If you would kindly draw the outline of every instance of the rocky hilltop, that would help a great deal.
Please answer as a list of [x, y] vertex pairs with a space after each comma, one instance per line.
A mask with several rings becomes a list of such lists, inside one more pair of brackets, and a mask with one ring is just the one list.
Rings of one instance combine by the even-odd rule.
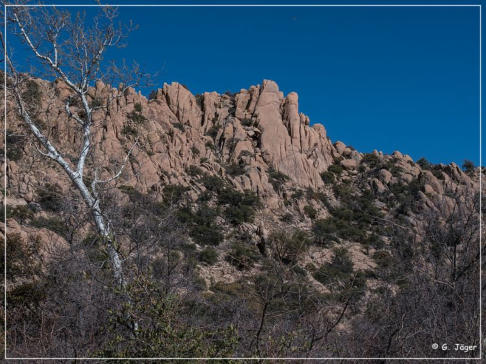
[[[245, 309], [260, 317], [261, 307], [254, 307], [248, 294], [257, 288], [256, 277], [272, 277], [278, 267], [280, 277], [306, 288], [305, 295], [319, 298], [309, 317], [328, 317], [323, 325], [333, 332], [358, 334], [352, 325], [363, 325], [370, 301], [378, 306], [386, 290], [388, 299], [401, 292], [408, 298], [411, 281], [433, 266], [449, 271], [449, 263], [424, 257], [471, 242], [458, 242], [466, 231], [473, 238], [478, 227], [467, 225], [476, 218], [466, 218], [466, 212], [474, 214], [477, 200], [479, 169], [468, 165], [464, 170], [454, 163], [434, 165], [423, 159], [417, 161], [397, 151], [388, 156], [380, 152], [362, 153], [341, 142], [332, 142], [321, 124], [311, 124], [309, 118], [299, 110], [297, 93], [283, 94], [274, 81], [264, 80], [262, 84], [231, 93], [206, 92], [195, 96], [183, 85], [175, 82], [153, 92], [148, 98], [131, 88], [123, 92], [99, 81], [90, 90], [91, 104], [96, 108], [92, 140], [95, 147], [88, 159], [86, 179], [92, 179], [95, 171], [107, 179], [129, 158], [121, 176], [102, 191], [102, 203], [116, 233], [122, 255], [155, 271], [173, 258], [186, 268], [174, 275], [187, 278], [189, 270], [197, 286], [179, 286], [177, 292], [182, 295], [197, 291], [216, 308], [226, 296], [249, 301]], [[86, 240], [94, 235], [90, 219], [82, 219], [83, 205], [70, 181], [57, 166], [39, 153], [17, 115], [13, 104], [9, 100], [7, 120], [7, 155], [2, 157], [7, 166], [7, 232], [19, 245], [39, 242], [39, 255], [47, 262], [76, 246], [93, 262]], [[65, 101], [72, 96], [68, 87], [58, 80], [52, 82], [31, 78], [24, 94], [36, 108], [35, 119], [41, 129], [74, 165], [81, 142], [79, 130], [64, 111]], [[135, 257], [133, 246], [154, 240], [163, 229], [167, 233], [177, 230], [181, 233], [175, 254], [147, 249]], [[471, 267], [471, 249], [459, 248], [465, 254], [462, 262], [454, 260], [454, 274]], [[264, 330], [263, 319], [256, 319], [254, 327], [247, 330], [272, 336], [273, 329]], [[170, 216], [173, 225], [163, 227], [149, 225], [162, 216]], [[327, 349], [312, 344], [307, 352], [328, 355]], [[293, 315], [280, 328], [296, 324]], [[286, 304], [298, 298], [285, 292]], [[288, 350], [285, 355], [303, 352]], [[438, 236], [447, 240], [434, 241]], [[82, 110], [74, 104], [72, 110]], [[420, 266], [420, 274], [413, 269]]]

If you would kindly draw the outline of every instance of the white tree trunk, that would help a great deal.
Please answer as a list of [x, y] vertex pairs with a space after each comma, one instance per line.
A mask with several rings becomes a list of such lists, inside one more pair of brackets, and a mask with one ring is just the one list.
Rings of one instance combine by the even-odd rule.
[[107, 250], [112, 268], [115, 281], [118, 285], [124, 288], [126, 286], [126, 282], [124, 278], [122, 264], [119, 253], [116, 249], [113, 239], [114, 239], [113, 235], [101, 211], [98, 200], [94, 198], [85, 184], [82, 178], [78, 176], [74, 176], [72, 179], [74, 183], [80, 192], [84, 200], [92, 214], [98, 231], [102, 238]]

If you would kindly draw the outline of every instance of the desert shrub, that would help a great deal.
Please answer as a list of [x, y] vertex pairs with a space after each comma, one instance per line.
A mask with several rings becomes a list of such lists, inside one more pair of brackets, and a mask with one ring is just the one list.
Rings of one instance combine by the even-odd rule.
[[46, 291], [44, 288], [42, 283], [36, 281], [32, 282], [26, 282], [16, 286], [12, 290], [8, 292], [7, 298], [7, 302], [10, 309], [13, 309], [18, 306], [24, 306], [27, 302], [30, 307], [38, 307], [40, 303], [44, 301], [46, 297]]
[[0, 247], [3, 252], [6, 248], [6, 260], [2, 259], [0, 262], [0, 267], [3, 271], [5, 268], [4, 263], [6, 262], [7, 277], [14, 282], [19, 279], [26, 278], [31, 279], [41, 270], [42, 257], [39, 252], [40, 244], [40, 240], [37, 238], [31, 239], [28, 243], [22, 239], [21, 235], [17, 233], [8, 233], [6, 239], [7, 243], [5, 248], [5, 240], [0, 238]]
[[386, 268], [390, 267], [393, 263], [393, 258], [390, 253], [384, 250], [379, 250], [374, 253], [373, 256], [374, 261], [376, 262], [378, 266], [382, 268]]
[[252, 119], [248, 118], [245, 118], [241, 120], [241, 124], [244, 126], [249, 127], [253, 126], [254, 123]]
[[220, 127], [219, 125], [214, 125], [210, 128], [209, 128], [206, 134], [212, 138], [215, 139], [219, 131]]
[[210, 149], [211, 150], [215, 150], [215, 147], [213, 142], [209, 141], [208, 140], [205, 144], [206, 148]]
[[212, 192], [208, 191], [202, 191], [198, 196], [197, 201], [200, 202], [209, 202], [212, 198]]
[[199, 156], [200, 154], [200, 152], [198, 148], [194, 146], [192, 146], [191, 149], [192, 154], [195, 156]]
[[134, 106], [134, 111], [138, 113], [141, 113], [142, 111], [142, 107], [141, 103], [135, 103]]
[[[129, 296], [133, 298], [131, 304], [121, 309], [112, 308], [107, 311], [108, 316], [106, 326], [103, 330], [104, 338], [101, 349], [93, 354], [98, 357], [115, 357], [119, 358], [136, 357], [225, 357], [233, 355], [237, 342], [237, 335], [235, 330], [230, 324], [217, 328], [202, 327], [187, 319], [190, 314], [187, 310], [186, 303], [173, 295], [169, 295], [151, 280], [139, 279], [136, 283], [127, 288]], [[131, 322], [135, 316], [141, 324], [135, 336], [131, 329]]]
[[280, 217], [280, 220], [285, 223], [289, 223], [293, 222], [293, 215], [291, 213], [288, 213], [284, 214], [284, 215]]
[[361, 163], [367, 164], [370, 168], [377, 168], [381, 166], [381, 161], [379, 157], [373, 153], [365, 153], [361, 161]]
[[255, 210], [251, 206], [245, 205], [236, 206], [234, 205], [229, 205], [224, 211], [224, 215], [229, 222], [235, 225], [238, 225], [245, 222], [252, 222], [254, 218]]
[[413, 179], [410, 183], [406, 184], [396, 184], [391, 186], [391, 190], [394, 194], [397, 200], [399, 206], [396, 210], [396, 214], [406, 214], [410, 211], [417, 212], [417, 205], [418, 195], [420, 191], [423, 191], [425, 182], [421, 175]]
[[315, 219], [317, 216], [317, 212], [315, 208], [310, 205], [305, 205], [307, 206], [304, 206], [303, 210], [306, 216], [307, 216], [311, 219]]
[[336, 240], [335, 234], [337, 230], [337, 227], [333, 218], [327, 218], [325, 219], [320, 219], [314, 222], [312, 230], [315, 238], [315, 242], [319, 245], [323, 245], [324, 246], [331, 242]]
[[320, 174], [320, 175], [324, 183], [329, 184], [330, 184], [334, 183], [335, 179], [335, 174], [330, 171], [325, 171]]
[[384, 246], [384, 242], [382, 238], [378, 235], [376, 233], [372, 233], [365, 239], [363, 243], [366, 245], [374, 247], [376, 249], [382, 249]]
[[353, 192], [352, 187], [346, 184], [335, 184], [333, 187], [333, 191], [336, 197], [344, 203], [349, 203], [353, 198]]
[[122, 185], [117, 188], [122, 192], [128, 195], [131, 201], [133, 202], [138, 201], [143, 198], [142, 194], [138, 191], [132, 186], [128, 185]]
[[141, 125], [145, 123], [148, 120], [141, 114], [142, 113], [135, 110], [134, 110], [127, 114], [127, 117], [129, 121], [130, 122], [137, 125]]
[[437, 178], [441, 180], [444, 180], [444, 175], [439, 166], [435, 167], [431, 170], [433, 175]]
[[296, 190], [291, 196], [292, 199], [297, 200], [301, 199], [304, 195], [304, 192], [301, 190]]
[[253, 191], [245, 190], [244, 192], [240, 192], [234, 189], [230, 188], [225, 188], [220, 191], [218, 197], [218, 201], [220, 204], [245, 205], [252, 207], [258, 207], [260, 202], [259, 201], [259, 197]]
[[180, 221], [188, 226], [189, 234], [194, 241], [195, 242], [201, 245], [210, 245], [215, 246], [220, 244], [223, 240], [224, 236], [222, 232], [222, 228], [216, 223], [216, 218], [219, 214], [219, 210], [212, 208], [203, 203], [194, 213], [189, 207], [184, 207], [178, 210], [177, 216]]
[[225, 259], [231, 264], [241, 270], [250, 269], [258, 260], [260, 256], [257, 250], [253, 247], [248, 244], [238, 242], [234, 242], [231, 246], [230, 252], [226, 255]]
[[344, 248], [337, 248], [333, 250], [334, 255], [331, 261], [322, 265], [313, 275], [315, 279], [324, 285], [328, 286], [332, 290], [343, 288], [346, 280], [349, 280], [353, 271], [353, 264], [346, 249]]
[[241, 164], [235, 163], [231, 163], [225, 167], [226, 173], [233, 177], [239, 176], [245, 174], [245, 166]]
[[223, 190], [226, 185], [225, 181], [221, 178], [217, 176], [205, 174], [204, 176], [203, 176], [198, 180], [207, 190], [218, 193]]
[[34, 113], [36, 112], [38, 107], [39, 107], [42, 94], [40, 87], [36, 81], [30, 79], [25, 82], [25, 87], [22, 93], [22, 99], [29, 110], [29, 112]]
[[343, 167], [341, 165], [337, 164], [333, 164], [328, 167], [328, 172], [330, 172], [334, 175], [339, 176], [341, 175], [343, 171]]
[[200, 157], [200, 162], [201, 164], [206, 163], [210, 160], [206, 157], [202, 157], [201, 159]]
[[6, 155], [9, 160], [14, 161], [19, 161], [22, 157], [24, 153], [25, 138], [10, 131], [6, 131]]
[[34, 215], [33, 211], [27, 206], [25, 205], [21, 205], [19, 206], [7, 206], [6, 210], [7, 214], [7, 218], [13, 218], [17, 220], [18, 222], [22, 223], [29, 219], [32, 219]]
[[172, 124], [173, 127], [178, 129], [183, 132], [185, 131], [185, 128], [183, 124], [179, 122], [175, 123]]
[[338, 301], [344, 302], [350, 300], [348, 301], [352, 303], [357, 301], [366, 293], [367, 287], [366, 280], [367, 282], [367, 273], [361, 271], [357, 271], [346, 280], [345, 280], [339, 293], [336, 297]]
[[423, 157], [416, 161], [416, 163], [423, 169], [427, 169], [425, 170], [431, 169], [432, 165], [426, 158]]
[[475, 166], [473, 162], [469, 160], [464, 160], [463, 164], [462, 165], [462, 169], [468, 174], [469, 174], [473, 173], [476, 167]]
[[89, 106], [93, 109], [100, 108], [102, 105], [103, 107], [103, 100], [97, 97], [95, 97], [91, 102]]
[[46, 184], [37, 191], [37, 197], [38, 195], [37, 201], [41, 206], [44, 209], [49, 211], [58, 212], [62, 210], [64, 200], [62, 191], [59, 185], [55, 184]]
[[218, 260], [218, 255], [215, 249], [211, 247], [207, 247], [201, 251], [198, 256], [200, 261], [209, 265], [214, 265]]
[[196, 166], [192, 165], [190, 165], [186, 170], [186, 171], [189, 175], [194, 177], [196, 176], [203, 175], [204, 173], [202, 169]]
[[274, 169], [273, 167], [270, 167], [268, 171], [269, 178], [269, 182], [271, 183], [273, 187], [276, 192], [280, 191], [282, 186], [289, 180], [289, 177], [283, 173]]
[[171, 185], [166, 185], [163, 190], [164, 196], [164, 200], [167, 202], [176, 203], [180, 201], [184, 195], [189, 189], [188, 187], [180, 185], [176, 185], [170, 184]]
[[39, 228], [45, 228], [56, 233], [57, 234], [63, 237], [65, 237], [67, 233], [67, 227], [64, 221], [57, 217], [39, 217], [32, 220], [30, 224], [31, 226]]
[[127, 124], [125, 124], [122, 129], [121, 133], [126, 136], [136, 136], [138, 135], [138, 131], [137, 128], [131, 125]]
[[309, 234], [301, 230], [294, 230], [293, 232], [281, 231], [273, 232], [268, 239], [270, 243], [274, 257], [285, 264], [295, 264], [300, 256], [306, 252], [310, 244]]
[[229, 222], [235, 225], [238, 225], [244, 222], [252, 222], [255, 214], [255, 208], [259, 207], [260, 203], [257, 195], [251, 191], [240, 192], [230, 188], [226, 188], [221, 190], [218, 196], [218, 203], [221, 205], [227, 205], [224, 211], [224, 215]]
[[307, 275], [307, 271], [299, 265], [295, 265], [292, 267], [292, 271], [298, 275], [305, 277]]

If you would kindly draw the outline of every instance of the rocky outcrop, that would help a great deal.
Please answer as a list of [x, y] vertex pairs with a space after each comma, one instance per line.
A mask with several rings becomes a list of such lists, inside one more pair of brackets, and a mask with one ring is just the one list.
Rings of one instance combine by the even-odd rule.
[[[198, 177], [187, 173], [190, 168], [195, 166], [205, 174], [220, 176], [230, 182], [235, 189], [255, 191], [269, 209], [282, 207], [285, 199], [299, 189], [325, 189], [326, 185], [321, 176], [332, 164], [339, 164], [343, 170], [343, 177], [349, 181], [367, 169], [365, 155], [339, 141], [333, 145], [327, 135], [325, 127], [319, 123], [311, 125], [308, 117], [300, 112], [298, 94], [294, 92], [284, 95], [274, 81], [264, 80], [261, 85], [252, 86], [235, 94], [210, 92], [195, 96], [183, 85], [176, 82], [165, 84], [148, 98], [131, 88], [123, 92], [99, 81], [89, 91], [93, 102], [109, 100], [108, 109], [95, 112], [95, 127], [93, 131], [94, 157], [104, 168], [100, 171], [108, 176], [122, 161], [131, 145], [137, 144], [120, 181], [143, 192], [160, 191], [168, 184], [179, 184], [193, 189], [195, 195], [206, 188], [197, 182]], [[397, 151], [390, 156], [374, 150], [367, 158], [375, 158], [380, 167], [367, 181], [367, 187], [383, 195], [393, 185], [399, 183], [408, 184], [417, 179], [423, 180], [425, 196], [444, 194], [445, 186], [453, 184], [474, 185], [470, 178], [455, 164], [441, 165], [433, 172], [420, 168], [410, 157]], [[41, 80], [36, 80], [41, 90], [42, 125], [46, 133], [52, 135], [54, 143], [68, 156], [75, 156], [80, 144], [79, 138], [74, 131], [73, 122], [65, 116], [63, 102], [71, 94], [66, 85], [58, 81], [51, 83]], [[51, 172], [52, 166], [31, 149], [23, 154], [29, 157], [29, 161], [10, 161], [8, 165], [8, 181], [13, 195], [30, 202], [35, 200], [38, 186], [47, 183], [58, 183], [64, 191], [70, 188], [70, 182]], [[30, 163], [45, 163], [43, 167], [24, 173], [18, 173]], [[270, 171], [279, 172], [283, 179], [277, 188]], [[9, 120], [15, 120], [14, 108], [10, 107]], [[19, 124], [12, 123], [6, 128], [14, 132]], [[27, 142], [22, 148], [29, 148]]]

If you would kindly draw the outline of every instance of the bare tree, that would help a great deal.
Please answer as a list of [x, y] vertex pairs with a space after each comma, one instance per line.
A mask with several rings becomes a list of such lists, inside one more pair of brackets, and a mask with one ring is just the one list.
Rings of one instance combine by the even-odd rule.
[[108, 48], [123, 46], [122, 41], [131, 29], [115, 24], [118, 9], [111, 7], [101, 7], [98, 15], [88, 22], [85, 14], [78, 13], [74, 16], [69, 12], [53, 7], [34, 8], [23, 5], [9, 7], [7, 14], [8, 24], [11, 31], [26, 47], [46, 72], [65, 83], [73, 95], [64, 99], [64, 108], [65, 116], [72, 126], [73, 131], [80, 134], [76, 162], [72, 162], [55, 144], [52, 137], [43, 132], [33, 114], [34, 112], [24, 96], [25, 84], [35, 74], [26, 75], [18, 71], [14, 59], [6, 46], [2, 33], [2, 44], [6, 52], [8, 91], [13, 98], [20, 118], [26, 128], [35, 137], [37, 150], [44, 156], [58, 164], [80, 193], [91, 214], [99, 234], [108, 253], [115, 282], [122, 287], [126, 286], [122, 259], [117, 248], [112, 228], [100, 205], [98, 185], [107, 184], [119, 178], [135, 144], [129, 150], [124, 161], [113, 174], [102, 179], [100, 176], [101, 166], [95, 162], [90, 173], [92, 177], [90, 182], [87, 177], [87, 156], [93, 157], [93, 129], [97, 126], [93, 116], [94, 111], [109, 107], [110, 99], [100, 105], [92, 101], [88, 91], [95, 81], [110, 76], [112, 80], [118, 79], [121, 83], [120, 94], [127, 88], [140, 82], [141, 74], [136, 66], [131, 72], [112, 65], [104, 66], [103, 57]]

